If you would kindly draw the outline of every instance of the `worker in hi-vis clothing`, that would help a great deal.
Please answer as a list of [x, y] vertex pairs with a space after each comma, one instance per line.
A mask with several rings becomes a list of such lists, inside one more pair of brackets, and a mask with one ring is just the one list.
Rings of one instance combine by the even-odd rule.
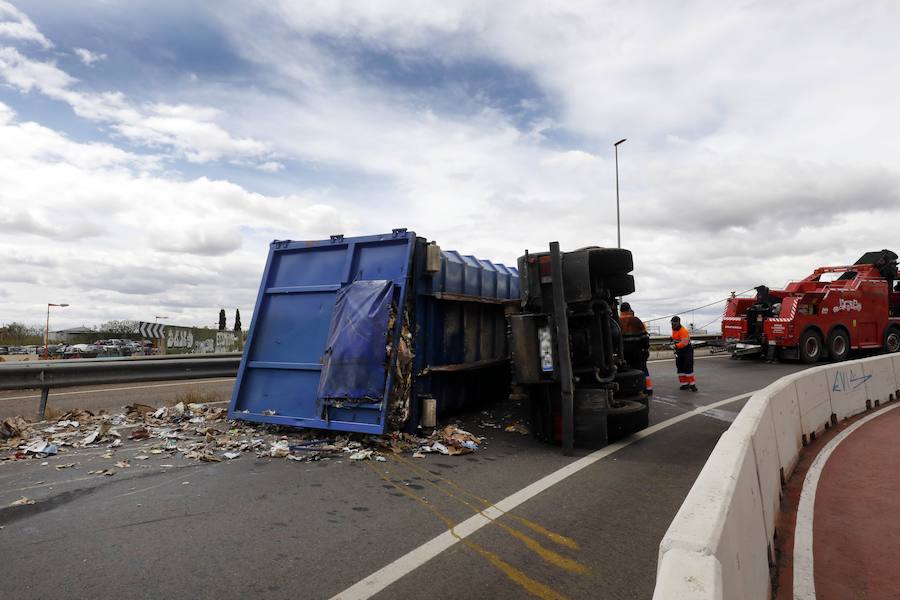
[[694, 351], [691, 343], [690, 336], [686, 328], [681, 325], [680, 317], [676, 316], [671, 318], [672, 332], [672, 339], [674, 346], [676, 358], [676, 366], [681, 390], [689, 390], [695, 392], [699, 391], [695, 382], [694, 369]]
[[645, 377], [645, 392], [649, 395], [653, 395], [653, 387], [647, 364], [649, 353], [650, 342], [646, 327], [642, 320], [635, 316], [629, 303], [623, 302], [620, 308], [619, 320], [623, 336], [623, 343], [626, 363], [632, 368], [643, 370]]

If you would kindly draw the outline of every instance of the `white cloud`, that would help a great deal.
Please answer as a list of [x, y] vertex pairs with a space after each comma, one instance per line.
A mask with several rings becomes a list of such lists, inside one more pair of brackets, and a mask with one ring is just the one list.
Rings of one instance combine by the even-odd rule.
[[104, 53], [95, 53], [87, 49], [81, 48], [74, 48], [73, 50], [79, 60], [87, 66], [93, 66], [95, 62], [100, 62], [107, 59], [107, 55]]
[[214, 121], [221, 114], [217, 109], [181, 104], [150, 103], [141, 105], [131, 102], [124, 94], [117, 92], [96, 93], [76, 91], [72, 88], [79, 81], [51, 63], [33, 60], [11, 47], [0, 47], [0, 76], [13, 86], [24, 92], [37, 91], [53, 99], [68, 103], [78, 116], [99, 122], [108, 123], [114, 132], [136, 144], [159, 149], [171, 149], [179, 156], [191, 162], [202, 163], [231, 158], [265, 164], [269, 151], [267, 144], [253, 139], [235, 137]]
[[[289, 190], [312, 178], [320, 188], [295, 195], [259, 195], [232, 183], [204, 178], [175, 181], [150, 159], [103, 145], [67, 145], [36, 124], [19, 123], [0, 105], [4, 139], [28, 152], [0, 171], [1, 218], [29, 245], [94, 220], [124, 249], [114, 252], [94, 235], [68, 282], [109, 310], [148, 310], [151, 302], [165, 302], [190, 316], [226, 300], [220, 271], [237, 272], [241, 293], [251, 300], [268, 238], [326, 237], [328, 233], [365, 234], [405, 225], [443, 245], [509, 264], [526, 248], [539, 251], [556, 238], [567, 248], [616, 242], [613, 140], [628, 137], [620, 152], [623, 243], [634, 250], [638, 290], [633, 303], [642, 315], [658, 315], [708, 302], [759, 283], [778, 286], [822, 264], [852, 261], [864, 251], [895, 244], [891, 223], [900, 220], [900, 122], [893, 118], [900, 87], [900, 64], [894, 59], [900, 6], [894, 3], [723, 3], [699, 0], [669, 6], [653, 3], [422, 2], [414, 12], [401, 2], [324, 2], [238, 4], [216, 13], [226, 44], [255, 66], [252, 82], [235, 83], [192, 64], [190, 95], [149, 102], [115, 92], [97, 93], [57, 67], [10, 48], [0, 51], [0, 76], [22, 93], [40, 93], [68, 104], [79, 117], [105, 124], [119, 137], [190, 160], [256, 167], [264, 184]], [[29, 266], [26, 273], [44, 283], [59, 275], [54, 266]], [[690, 317], [700, 324], [716, 317], [716, 306]], [[267, 35], [246, 36], [249, 26]], [[487, 68], [489, 78], [470, 76]]]
[[52, 48], [53, 44], [42, 34], [28, 17], [14, 6], [4, 0], [0, 0], [0, 36], [17, 40], [27, 41], [36, 43], [46, 49]]
[[202, 178], [182, 181], [146, 167], [145, 158], [108, 145], [79, 143], [34, 122], [18, 122], [9, 108], [0, 104], [5, 121], [0, 127], [0, 201], [0, 279], [10, 294], [0, 302], [4, 319], [34, 322], [46, 297], [61, 298], [73, 306], [54, 317], [59, 324], [93, 323], [116, 317], [145, 319], [165, 309], [175, 323], [204, 323], [218, 306], [239, 307], [250, 314], [269, 241], [275, 238], [321, 238], [354, 225], [333, 208], [317, 200], [296, 196], [267, 196], [251, 192], [233, 183]]

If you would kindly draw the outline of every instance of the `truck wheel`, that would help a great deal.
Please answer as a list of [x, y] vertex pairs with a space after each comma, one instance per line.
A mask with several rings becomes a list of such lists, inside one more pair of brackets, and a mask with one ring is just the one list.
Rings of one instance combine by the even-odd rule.
[[822, 356], [822, 339], [820, 334], [813, 330], [808, 330], [801, 336], [799, 346], [799, 353], [801, 361], [806, 364], [812, 364], [818, 362]]
[[892, 327], [885, 332], [884, 348], [885, 352], [892, 353], [900, 351], [900, 328]]
[[634, 293], [635, 289], [634, 279], [632, 275], [628, 274], [622, 274], [604, 277], [602, 281], [603, 285], [609, 292], [613, 296], [618, 297], [628, 295]]
[[614, 275], [630, 273], [633, 269], [633, 258], [630, 250], [618, 248], [591, 248], [589, 261], [593, 271], [602, 276], [607, 275]]
[[828, 342], [828, 348], [830, 357], [833, 362], [840, 362], [846, 360], [849, 354], [850, 346], [849, 337], [845, 331], [841, 329], [836, 329], [829, 335]]
[[615, 393], [615, 397], [620, 398], [636, 396], [644, 392], [645, 382], [645, 375], [643, 371], [638, 369], [622, 369], [616, 374], [615, 381], [619, 387], [618, 391]]

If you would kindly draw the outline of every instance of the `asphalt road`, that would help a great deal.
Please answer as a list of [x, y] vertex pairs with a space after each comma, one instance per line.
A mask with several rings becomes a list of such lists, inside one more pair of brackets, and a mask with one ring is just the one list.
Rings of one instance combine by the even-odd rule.
[[[96, 413], [102, 410], [112, 413], [120, 412], [123, 406], [137, 402], [156, 406], [160, 406], [183, 399], [192, 401], [215, 402], [227, 402], [230, 398], [235, 378], [222, 378], [220, 379], [204, 379], [174, 382], [170, 381], [51, 389], [48, 401], [48, 416], [61, 415], [70, 410], [78, 408], [86, 408]], [[34, 390], [25, 391], [0, 391], [0, 419], [16, 415], [31, 419], [36, 418], [41, 392]]]
[[[41, 461], [0, 462], [0, 559], [5, 594], [18, 599], [64, 597], [71, 598], [330, 598], [482, 510], [584, 456], [563, 457], [557, 448], [534, 441], [530, 436], [477, 426], [483, 420], [503, 421], [517, 410], [516, 406], [496, 405], [488, 413], [463, 414], [462, 426], [488, 439], [476, 455], [352, 463], [343, 459], [306, 463], [246, 456], [226, 463], [202, 463], [170, 458], [136, 461], [113, 477], [95, 477], [86, 473], [140, 453], [150, 442], [128, 442], [110, 459], [101, 458], [105, 450], [82, 450]], [[593, 463], [550, 487], [419, 567], [406, 571], [375, 598], [649, 598], [653, 589], [659, 541], [715, 443], [743, 403], [738, 400], [657, 431]], [[650, 420], [655, 424], [723, 399], [755, 390], [801, 366], [710, 358], [696, 361], [699, 393], [678, 391], [673, 361], [651, 364], [656, 389]], [[37, 501], [33, 506], [8, 507], [23, 494]], [[54, 465], [78, 461], [78, 467], [58, 471]]]

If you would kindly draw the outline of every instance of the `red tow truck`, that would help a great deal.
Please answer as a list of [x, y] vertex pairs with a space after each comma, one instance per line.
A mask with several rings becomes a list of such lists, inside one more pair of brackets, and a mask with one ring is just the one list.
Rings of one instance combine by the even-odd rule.
[[736, 358], [742, 356], [765, 355], [767, 359], [798, 359], [805, 363], [814, 363], [826, 358], [836, 362], [845, 360], [852, 349], [882, 349], [886, 352], [900, 352], [900, 283], [894, 285], [898, 277], [897, 254], [889, 250], [868, 252], [852, 265], [820, 267], [803, 280], [789, 283], [784, 290], [772, 290], [760, 285], [755, 298], [732, 297], [727, 302], [722, 324], [722, 334], [726, 349]]

